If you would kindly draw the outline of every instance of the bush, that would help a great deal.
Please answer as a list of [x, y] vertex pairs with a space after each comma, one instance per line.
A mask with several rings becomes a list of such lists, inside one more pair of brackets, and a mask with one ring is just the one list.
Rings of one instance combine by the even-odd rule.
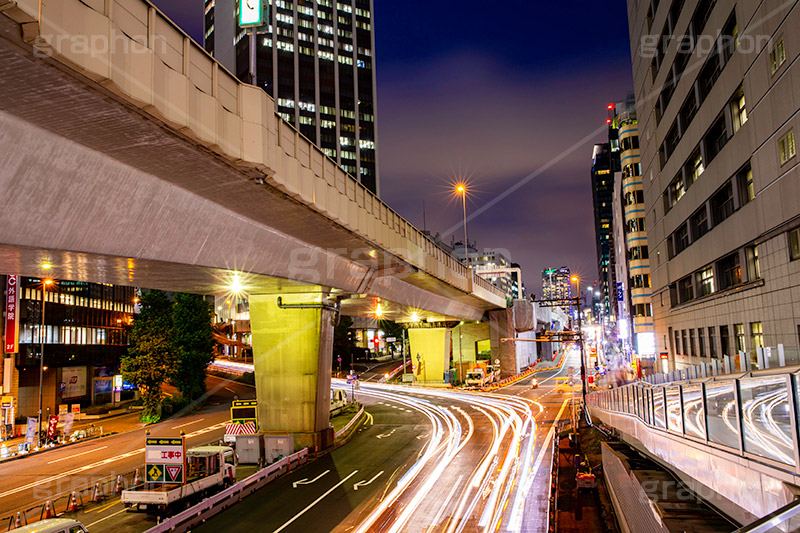
[[236, 380], [238, 382], [250, 385], [255, 386], [255, 372], [247, 372], [238, 377]]
[[168, 417], [179, 412], [190, 404], [191, 401], [181, 396], [164, 397], [161, 402], [161, 413], [162, 417]]

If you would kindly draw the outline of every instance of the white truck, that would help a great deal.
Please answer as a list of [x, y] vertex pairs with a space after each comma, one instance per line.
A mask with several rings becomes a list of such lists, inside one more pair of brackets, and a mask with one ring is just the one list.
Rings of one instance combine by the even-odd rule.
[[466, 373], [465, 380], [465, 385], [468, 387], [483, 387], [490, 384], [494, 381], [494, 372], [490, 371], [488, 374], [483, 368], [474, 368]]
[[347, 405], [347, 398], [345, 390], [331, 389], [330, 416], [335, 416], [339, 414], [344, 410]]
[[121, 499], [124, 507], [147, 512], [153, 514], [168, 514], [178, 506], [190, 504], [209, 494], [227, 487], [235, 482], [235, 470], [236, 458], [233, 448], [226, 446], [200, 446], [188, 450], [186, 454], [187, 464], [186, 480], [185, 484], [169, 483], [147, 483], [122, 492]]

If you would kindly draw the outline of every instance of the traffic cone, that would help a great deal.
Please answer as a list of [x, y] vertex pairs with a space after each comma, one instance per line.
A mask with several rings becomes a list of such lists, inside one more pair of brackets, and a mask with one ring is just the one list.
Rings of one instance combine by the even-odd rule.
[[23, 527], [22, 526], [21, 513], [19, 512], [18, 511], [16, 516], [15, 523], [15, 528]]
[[76, 493], [77, 492], [73, 491], [70, 498], [67, 509], [65, 510], [68, 512], [74, 512], [78, 511], [78, 506], [77, 502]]
[[136, 487], [140, 482], [139, 470], [138, 467], [135, 471], [133, 482], [133, 487]]
[[93, 492], [92, 498], [91, 502], [98, 502], [102, 501], [103, 497], [102, 491], [100, 487], [99, 483], [98, 481], [95, 485]]
[[43, 514], [43, 519], [47, 519], [52, 518], [54, 517], [54, 513], [52, 512], [50, 500], [46, 500], [45, 506]]
[[115, 486], [115, 492], [116, 494], [120, 494], [122, 492], [123, 488], [123, 480], [122, 475], [118, 475], [117, 478]]

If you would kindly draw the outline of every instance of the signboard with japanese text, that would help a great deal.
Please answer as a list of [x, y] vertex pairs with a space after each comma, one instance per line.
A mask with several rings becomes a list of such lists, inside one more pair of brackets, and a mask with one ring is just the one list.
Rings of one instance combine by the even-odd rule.
[[145, 470], [148, 482], [157, 483], [185, 483], [186, 459], [185, 439], [181, 437], [165, 437], [159, 438], [147, 437], [145, 445], [145, 459], [146, 465]]
[[63, 398], [75, 398], [87, 395], [87, 371], [86, 367], [62, 367], [62, 380], [65, 384], [65, 389], [63, 394]]
[[58, 416], [56, 415], [51, 415], [48, 420], [47, 437], [49, 439], [53, 439], [57, 436]]
[[18, 353], [19, 327], [19, 319], [18, 315], [19, 309], [19, 290], [18, 283], [19, 279], [17, 275], [8, 275], [6, 287], [5, 325], [4, 330], [5, 334], [4, 353]]

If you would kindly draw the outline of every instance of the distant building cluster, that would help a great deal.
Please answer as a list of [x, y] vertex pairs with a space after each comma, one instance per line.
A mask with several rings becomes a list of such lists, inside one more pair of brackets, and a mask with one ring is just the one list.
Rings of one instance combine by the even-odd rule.
[[542, 300], [564, 300], [570, 298], [572, 293], [571, 288], [571, 278], [570, 269], [565, 266], [558, 268], [549, 268], [542, 271]]

